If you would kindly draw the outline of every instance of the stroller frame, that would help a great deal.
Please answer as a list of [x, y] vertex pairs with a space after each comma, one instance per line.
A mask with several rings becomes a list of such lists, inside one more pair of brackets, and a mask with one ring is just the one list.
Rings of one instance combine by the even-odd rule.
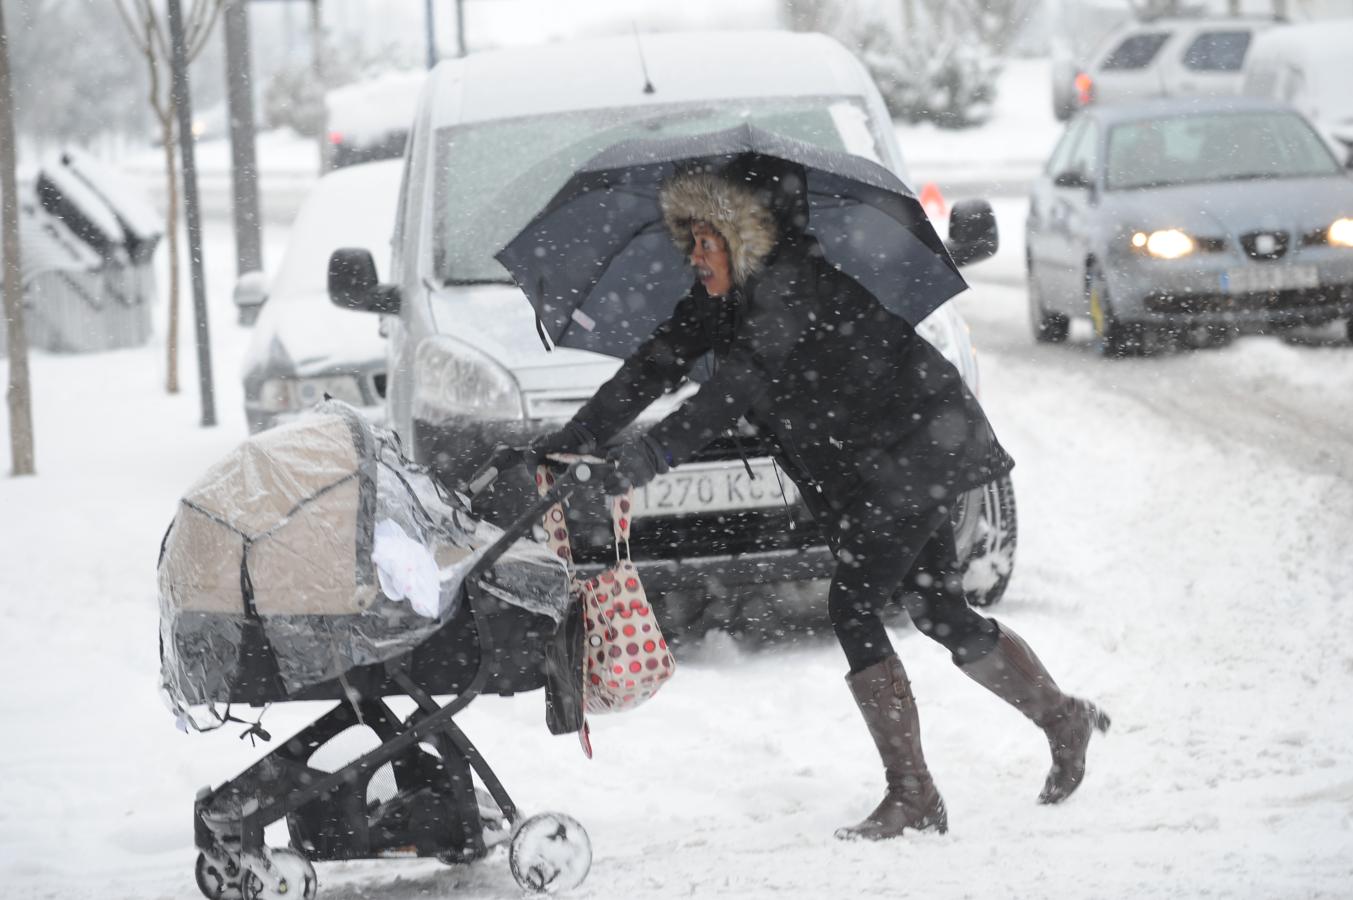
[[[486, 760], [453, 718], [481, 694], [498, 658], [486, 607], [496, 602], [479, 586], [479, 579], [554, 504], [568, 499], [578, 483], [591, 480], [598, 467], [577, 463], [489, 546], [466, 575], [463, 588], [478, 636], [479, 662], [468, 685], [443, 706], [408, 673], [408, 654], [384, 663], [385, 678], [416, 704], [416, 710], [403, 722], [383, 699], [393, 691], [365, 697], [345, 684], [347, 697], [220, 788], [201, 788], [194, 803], [194, 839], [198, 850], [197, 885], [208, 898], [314, 895], [313, 860], [435, 856], [446, 862], [472, 862], [512, 835], [522, 823], [519, 810]], [[316, 750], [339, 734], [358, 724], [371, 728], [382, 744], [331, 773], [310, 767], [309, 760]], [[366, 801], [366, 789], [373, 775], [387, 763], [393, 770], [398, 794], [372, 811]], [[500, 448], [479, 477], [463, 488], [473, 496], [488, 488], [508, 460], [520, 459], [520, 452]], [[286, 817], [293, 846], [289, 851], [265, 848], [265, 827]], [[497, 807], [496, 821], [486, 822], [473, 778], [477, 774]], [[514, 858], [512, 871], [523, 887], [536, 888], [539, 874], [522, 875]], [[304, 888], [297, 892], [285, 882], [299, 879], [297, 865], [304, 871]], [[274, 857], [294, 857], [281, 866]], [[430, 743], [437, 755], [427, 752], [422, 746]], [[486, 842], [486, 829], [497, 838]]]

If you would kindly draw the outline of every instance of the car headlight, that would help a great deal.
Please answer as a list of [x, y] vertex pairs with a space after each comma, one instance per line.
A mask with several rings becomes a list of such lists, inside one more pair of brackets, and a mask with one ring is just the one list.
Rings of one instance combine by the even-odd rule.
[[955, 311], [946, 310], [942, 307], [925, 318], [916, 327], [917, 333], [931, 344], [952, 364], [957, 368], [964, 381], [975, 395], [979, 393], [978, 372], [975, 349], [972, 344], [970, 330], [965, 320]]
[[1176, 259], [1192, 253], [1196, 248], [1196, 244], [1192, 237], [1178, 229], [1166, 229], [1149, 232], [1136, 232], [1132, 235], [1131, 242], [1133, 248], [1160, 259]]
[[1339, 219], [1332, 223], [1327, 232], [1327, 240], [1330, 245], [1353, 248], [1353, 218], [1345, 217]]
[[321, 401], [326, 395], [354, 406], [363, 406], [365, 402], [357, 378], [346, 375], [303, 378], [276, 378], [267, 380], [261, 385], [259, 402], [263, 409], [272, 413], [298, 411]]
[[491, 419], [523, 419], [525, 415], [521, 391], [513, 376], [491, 357], [466, 343], [446, 336], [436, 335], [419, 343], [415, 356], [414, 413], [424, 420], [434, 421], [452, 416], [468, 416]]

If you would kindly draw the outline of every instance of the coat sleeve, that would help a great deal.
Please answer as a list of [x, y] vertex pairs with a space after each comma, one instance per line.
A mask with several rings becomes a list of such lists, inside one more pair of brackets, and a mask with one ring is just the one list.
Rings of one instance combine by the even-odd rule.
[[679, 302], [671, 317], [628, 357], [620, 368], [573, 417], [573, 422], [582, 426], [602, 445], [629, 424], [654, 401], [675, 388], [697, 360], [710, 349], [710, 342], [700, 318], [699, 299], [693, 291]]
[[720, 360], [717, 372], [694, 396], [650, 431], [649, 435], [665, 449], [668, 465], [679, 465], [718, 436], [735, 427], [739, 419], [769, 392], [778, 379], [791, 352], [811, 323], [810, 311], [801, 299], [808, 294], [807, 285], [799, 283], [803, 275], [790, 267], [773, 267], [762, 275], [755, 287], [729, 354]]

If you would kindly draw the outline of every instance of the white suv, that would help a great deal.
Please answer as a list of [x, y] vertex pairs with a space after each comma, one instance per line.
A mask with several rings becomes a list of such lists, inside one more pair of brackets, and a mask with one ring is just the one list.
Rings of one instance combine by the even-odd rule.
[[1064, 120], [1084, 106], [1175, 96], [1240, 94], [1243, 82], [1246, 57], [1256, 34], [1278, 23], [1269, 19], [1162, 18], [1146, 22], [1134, 22], [1113, 32], [1081, 67], [1064, 67], [1054, 71], [1054, 107], [1058, 118]]
[[[330, 294], [336, 304], [385, 314], [389, 349], [388, 416], [407, 448], [451, 485], [468, 478], [499, 443], [520, 445], [569, 418], [617, 368], [618, 360], [564, 347], [548, 353], [538, 338], [532, 307], [494, 257], [589, 156], [622, 139], [719, 130], [746, 121], [782, 134], [872, 158], [906, 178], [892, 123], [871, 77], [843, 46], [821, 35], [737, 32], [614, 38], [483, 53], [441, 63], [428, 77], [411, 132], [393, 247], [393, 284], [378, 284], [370, 255], [359, 249], [339, 251], [330, 262]], [[773, 620], [810, 591], [751, 591], [751, 585], [802, 582], [830, 575], [834, 562], [801, 504], [747, 435], [716, 444], [648, 487], [635, 520], [631, 550], [651, 589], [661, 592], [674, 625], [689, 616], [710, 625], [759, 617], [746, 602], [774, 604]], [[1015, 524], [1011, 483], [1006, 477], [969, 494], [957, 526], [973, 601], [985, 604], [1000, 598], [1013, 563]], [[989, 205], [976, 201], [950, 216], [950, 246], [957, 260], [978, 260], [995, 251], [996, 235]], [[922, 333], [940, 348], [976, 390], [977, 370], [965, 323], [948, 303], [923, 323]], [[575, 560], [601, 564], [611, 552], [609, 525], [595, 512], [572, 509]], [[476, 503], [491, 518], [511, 519], [535, 492], [522, 471]], [[648, 418], [672, 408], [670, 398], [651, 409]], [[747, 448], [754, 480], [739, 457]]]

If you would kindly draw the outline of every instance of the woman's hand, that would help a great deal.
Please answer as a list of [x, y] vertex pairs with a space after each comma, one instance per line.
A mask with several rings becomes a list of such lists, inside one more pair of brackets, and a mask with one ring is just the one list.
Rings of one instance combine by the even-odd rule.
[[584, 426], [571, 420], [558, 430], [541, 435], [532, 440], [525, 455], [528, 463], [532, 468], [544, 461], [545, 457], [553, 454], [568, 453], [588, 453], [596, 449], [596, 440], [590, 431]]
[[648, 484], [656, 475], [669, 471], [666, 451], [656, 440], [645, 434], [631, 439], [610, 449], [606, 458], [613, 466], [604, 479], [603, 489], [606, 496], [615, 496], [623, 494], [632, 488], [638, 488]]

